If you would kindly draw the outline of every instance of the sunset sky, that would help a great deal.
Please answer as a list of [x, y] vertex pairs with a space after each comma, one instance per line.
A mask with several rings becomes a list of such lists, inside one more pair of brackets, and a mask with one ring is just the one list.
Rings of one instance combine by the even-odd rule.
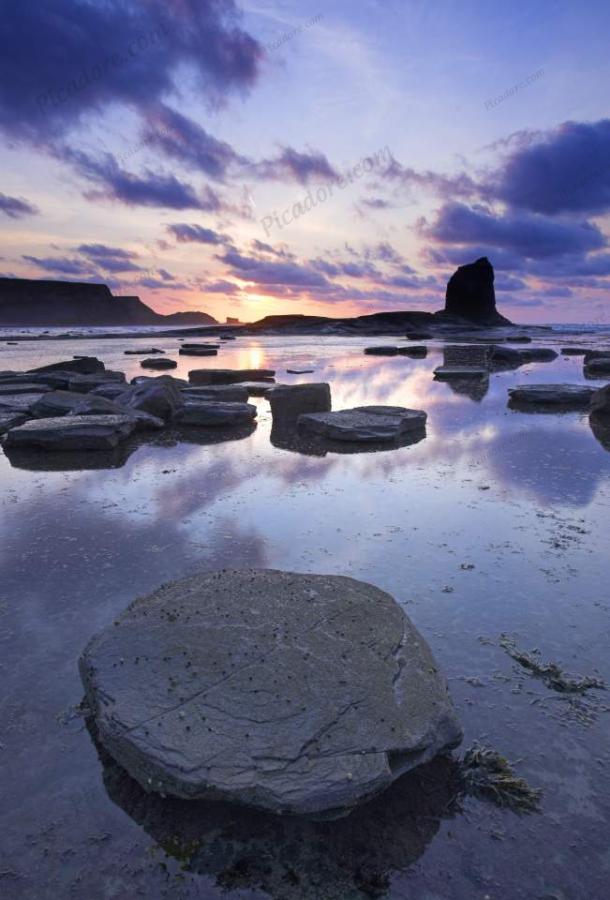
[[495, 268], [498, 304], [502, 313], [519, 322], [610, 322], [610, 112], [608, 108], [610, 9], [608, 2], [429, 0], [243, 0], [23, 0], [4, 5], [0, 26], [0, 274], [108, 283], [117, 294], [137, 294], [161, 313], [194, 308], [247, 321], [278, 312], [341, 316], [384, 310], [442, 308], [446, 280], [457, 265], [487, 254]]

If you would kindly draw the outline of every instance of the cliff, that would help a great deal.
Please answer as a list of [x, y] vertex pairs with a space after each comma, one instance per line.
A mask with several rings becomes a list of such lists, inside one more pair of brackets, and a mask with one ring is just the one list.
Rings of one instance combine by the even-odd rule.
[[157, 313], [135, 296], [127, 297], [114, 296], [106, 285], [61, 281], [0, 278], [0, 326], [87, 326], [194, 325], [217, 324], [212, 316], [202, 312], [188, 312], [165, 315]]

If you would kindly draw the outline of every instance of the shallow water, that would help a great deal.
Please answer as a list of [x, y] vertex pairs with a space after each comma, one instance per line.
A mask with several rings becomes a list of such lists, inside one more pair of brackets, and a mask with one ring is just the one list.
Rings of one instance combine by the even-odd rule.
[[[335, 408], [381, 402], [427, 410], [427, 437], [413, 445], [387, 451], [351, 454], [273, 445], [268, 403], [260, 398], [257, 430], [233, 440], [167, 436], [130, 448], [107, 468], [84, 468], [90, 460], [58, 461], [46, 472], [37, 461], [0, 458], [3, 566], [0, 593], [0, 847], [0, 896], [8, 898], [291, 898], [415, 897], [419, 900], [605, 898], [610, 870], [607, 829], [610, 809], [610, 694], [602, 690], [575, 696], [557, 693], [513, 660], [499, 641], [503, 634], [573, 674], [596, 675], [610, 684], [608, 499], [610, 495], [610, 438], [594, 434], [584, 413], [527, 414], [506, 409], [507, 388], [518, 383], [582, 381], [582, 358], [562, 359], [491, 375], [487, 392], [457, 393], [449, 384], [432, 381], [432, 369], [443, 361], [442, 343], [432, 341], [427, 359], [364, 357], [362, 347], [385, 339], [242, 337], [223, 346], [217, 358], [180, 357], [176, 376], [204, 367], [270, 367], [280, 382], [329, 381]], [[132, 601], [164, 582], [203, 569], [249, 566], [351, 575], [386, 589], [398, 599], [430, 644], [446, 676], [466, 733], [464, 749], [477, 740], [515, 761], [517, 772], [544, 792], [540, 813], [521, 817], [477, 799], [456, 797], [454, 766], [443, 760], [399, 782], [381, 798], [338, 823], [305, 823], [214, 804], [183, 804], [147, 797], [100, 751], [75, 709], [83, 696], [76, 663], [84, 644]], [[137, 340], [28, 342], [2, 348], [1, 369], [21, 369], [88, 352], [131, 376], [142, 373], [138, 358], [123, 355]], [[564, 332], [546, 344], [599, 343], [599, 335], [571, 339]], [[315, 368], [312, 375], [287, 376], [286, 368]], [[158, 339], [151, 344], [175, 351], [177, 339]]]

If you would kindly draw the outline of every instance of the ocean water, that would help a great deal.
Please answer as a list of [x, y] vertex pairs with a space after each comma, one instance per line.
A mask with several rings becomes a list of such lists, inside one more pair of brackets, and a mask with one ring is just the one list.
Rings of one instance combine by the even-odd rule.
[[[507, 640], [572, 674], [598, 677], [610, 685], [610, 537], [610, 435], [591, 426], [586, 413], [522, 413], [507, 408], [507, 389], [516, 384], [582, 380], [582, 358], [565, 358], [492, 374], [484, 388], [435, 382], [431, 371], [444, 360], [443, 341], [431, 341], [427, 359], [365, 357], [363, 347], [387, 339], [244, 337], [222, 346], [218, 358], [178, 357], [175, 337], [152, 342], [179, 360], [178, 377], [197, 367], [266, 367], [277, 370], [277, 382], [328, 381], [335, 409], [372, 403], [410, 406], [428, 411], [427, 436], [413, 445], [377, 452], [325, 453], [274, 434], [267, 400], [253, 398], [259, 411], [257, 428], [246, 433], [163, 434], [127, 447], [117, 458], [0, 455], [1, 578], [0, 587], [0, 896], [41, 900], [123, 898], [415, 898], [419, 900], [596, 900], [608, 896], [610, 792], [610, 691], [561, 694], [509, 656]], [[372, 583], [394, 595], [430, 644], [449, 685], [466, 736], [459, 754], [476, 742], [503, 753], [530, 785], [543, 791], [539, 812], [523, 816], [458, 791], [452, 760], [440, 760], [403, 778], [379, 799], [337, 822], [308, 823], [210, 803], [188, 804], [147, 796], [103, 753], [77, 709], [83, 695], [76, 662], [86, 642], [133, 601], [164, 582], [205, 569], [247, 566], [349, 575]], [[1, 369], [25, 369], [78, 354], [92, 354], [131, 377], [144, 371], [124, 349], [151, 345], [151, 338], [96, 340], [95, 334], [81, 341], [27, 341], [2, 348]], [[546, 346], [609, 346], [610, 329], [571, 326], [535, 340]], [[289, 376], [286, 368], [313, 368], [312, 375]]]

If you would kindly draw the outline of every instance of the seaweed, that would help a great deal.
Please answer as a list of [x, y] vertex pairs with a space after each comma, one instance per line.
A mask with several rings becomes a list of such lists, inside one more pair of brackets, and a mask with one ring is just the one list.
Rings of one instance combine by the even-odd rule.
[[539, 657], [539, 651], [535, 650], [530, 652], [519, 650], [513, 640], [506, 635], [501, 635], [500, 646], [520, 665], [536, 677], [542, 680], [547, 687], [560, 693], [575, 694], [582, 694], [590, 689], [596, 689], [603, 690], [607, 687], [603, 680], [590, 676], [568, 677], [557, 664], [552, 662], [543, 662]]
[[480, 799], [488, 800], [501, 807], [510, 809], [519, 814], [538, 812], [542, 792], [529, 786], [525, 780], [515, 774], [511, 764], [498, 752], [475, 744], [465, 754], [461, 764], [462, 776], [466, 792]]

